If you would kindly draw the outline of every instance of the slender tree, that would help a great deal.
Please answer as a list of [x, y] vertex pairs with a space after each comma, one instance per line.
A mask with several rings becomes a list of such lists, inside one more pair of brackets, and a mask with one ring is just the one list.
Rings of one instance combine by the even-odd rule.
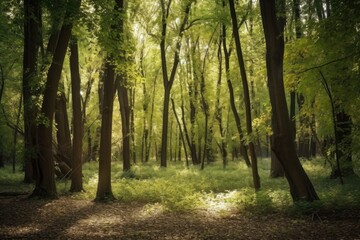
[[[222, 25], [222, 45], [224, 53], [225, 65], [225, 69], [228, 88], [229, 92], [230, 100], [230, 106], [235, 120], [238, 133], [240, 140], [240, 149], [241, 153], [244, 158], [245, 162], [249, 168], [251, 165], [251, 163], [248, 156], [248, 153], [243, 133], [239, 114], [236, 108], [234, 93], [232, 82], [230, 76], [230, 62], [231, 48], [228, 49], [226, 38], [227, 34], [226, 33], [226, 26], [224, 22]], [[226, 4], [225, 0], [222, 1], [223, 9], [225, 9], [226, 5]]]
[[290, 187], [290, 192], [294, 201], [302, 200], [311, 201], [319, 199], [311, 182], [303, 168], [296, 154], [295, 147], [293, 144], [289, 144], [292, 140], [290, 125], [290, 121], [286, 102], [283, 79], [283, 62], [284, 46], [283, 29], [278, 28], [276, 16], [276, 7], [275, 0], [260, 0], [260, 4], [262, 20], [266, 43], [266, 63], [267, 69], [268, 85], [273, 117], [274, 119], [273, 126], [274, 144], [272, 148], [283, 167]]
[[71, 184], [70, 191], [74, 192], [78, 192], [83, 191], [82, 176], [82, 146], [83, 128], [83, 124], [81, 106], [81, 99], [80, 90], [81, 80], [79, 70], [78, 48], [76, 36], [72, 36], [70, 44], [70, 61], [71, 81], [72, 99], [73, 121], [73, 136], [72, 159], [72, 163]]
[[240, 69], [240, 73], [242, 81], [244, 97], [245, 106], [246, 114], [246, 123], [247, 133], [250, 138], [248, 142], [250, 156], [251, 158], [251, 163], [253, 178], [253, 183], [256, 190], [260, 189], [260, 178], [258, 173], [257, 160], [254, 144], [252, 138], [252, 127], [251, 108], [250, 97], [248, 83], [247, 76], [245, 68], [245, 64], [242, 51], [239, 33], [238, 30], [238, 25], [235, 8], [233, 0], [229, 0], [229, 5], [231, 16], [233, 33], [235, 41], [236, 50], [238, 62]]
[[160, 43], [161, 61], [163, 77], [164, 92], [163, 113], [162, 135], [161, 156], [161, 167], [167, 167], [167, 149], [168, 141], [167, 143], [168, 131], [169, 103], [170, 103], [170, 94], [175, 78], [176, 72], [180, 59], [181, 42], [188, 20], [192, 3], [195, 1], [187, 1], [184, 11], [184, 16], [181, 22], [176, 42], [174, 57], [172, 68], [169, 77], [167, 67], [166, 44], [166, 40], [168, 23], [168, 19], [170, 11], [172, 0], [170, 0], [166, 5], [165, 0], [161, 0], [161, 39]]

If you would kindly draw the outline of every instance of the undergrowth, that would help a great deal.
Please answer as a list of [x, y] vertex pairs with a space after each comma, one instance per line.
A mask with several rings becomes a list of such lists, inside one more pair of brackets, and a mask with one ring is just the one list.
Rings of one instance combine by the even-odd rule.
[[[344, 185], [340, 185], [339, 181], [329, 179], [330, 169], [324, 163], [322, 159], [315, 159], [311, 161], [302, 161], [303, 165], [311, 180], [321, 200], [312, 203], [302, 202], [293, 203], [290, 195], [287, 181], [283, 178], [273, 179], [269, 177], [270, 159], [260, 159], [259, 164], [259, 172], [261, 179], [261, 190], [256, 192], [253, 189], [251, 172], [243, 162], [232, 162], [224, 169], [220, 163], [207, 164], [204, 170], [199, 170], [198, 166], [193, 166], [188, 169], [181, 163], [170, 162], [169, 167], [165, 169], [159, 167], [154, 164], [145, 164], [133, 165], [130, 172], [122, 173], [122, 162], [112, 162], [112, 190], [117, 200], [126, 203], [139, 203], [159, 205], [170, 211], [206, 210], [211, 213], [225, 215], [235, 212], [259, 213], [263, 214], [280, 212], [294, 214], [316, 214], [320, 212], [328, 213], [345, 210], [360, 209], [360, 181], [358, 177], [346, 178]], [[68, 192], [72, 181], [63, 179], [57, 182], [58, 195], [78, 199], [91, 200], [95, 198], [97, 185], [98, 163], [92, 162], [83, 164], [83, 180], [85, 192], [73, 194]], [[8, 167], [0, 170], [0, 192], [9, 191], [31, 191], [32, 186], [21, 183], [23, 174], [19, 172], [13, 174]]]

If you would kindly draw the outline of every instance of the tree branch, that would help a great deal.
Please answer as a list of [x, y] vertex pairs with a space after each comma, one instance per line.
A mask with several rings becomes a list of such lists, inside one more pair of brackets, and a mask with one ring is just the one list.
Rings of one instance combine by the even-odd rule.
[[331, 61], [315, 66], [305, 69], [301, 71], [297, 72], [297, 74], [301, 74], [312, 70], [318, 69], [331, 64], [334, 63], [342, 61], [353, 56], [358, 55], [358, 53], [354, 53], [352, 54], [351, 54], [341, 58], [335, 59]]

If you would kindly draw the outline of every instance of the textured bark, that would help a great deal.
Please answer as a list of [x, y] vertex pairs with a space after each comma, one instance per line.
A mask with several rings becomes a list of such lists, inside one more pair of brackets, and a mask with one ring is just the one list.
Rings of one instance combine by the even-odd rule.
[[304, 170], [296, 154], [295, 147], [293, 144], [289, 144], [292, 140], [290, 129], [290, 121], [286, 102], [283, 78], [283, 60], [284, 48], [283, 29], [278, 28], [276, 16], [275, 0], [260, 0], [260, 4], [262, 20], [266, 43], [266, 58], [268, 82], [270, 100], [272, 108], [272, 113], [274, 118], [273, 127], [274, 145], [272, 149], [278, 158], [285, 171], [285, 175], [289, 184], [291, 195], [294, 201], [303, 200], [310, 201], [317, 200], [318, 197], [310, 180]]
[[72, 98], [73, 120], [73, 136], [72, 159], [72, 165], [71, 184], [70, 191], [74, 192], [78, 192], [83, 191], [82, 172], [82, 148], [83, 126], [83, 119], [82, 119], [80, 87], [81, 83], [79, 68], [79, 61], [77, 39], [73, 36], [70, 45], [70, 53], [71, 51], [70, 60], [71, 82]]

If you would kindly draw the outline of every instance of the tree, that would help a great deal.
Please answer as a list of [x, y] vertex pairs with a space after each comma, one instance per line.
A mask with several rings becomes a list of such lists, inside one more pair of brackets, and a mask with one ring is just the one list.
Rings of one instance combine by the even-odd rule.
[[256, 153], [254, 144], [252, 139], [252, 127], [251, 108], [250, 97], [247, 76], [245, 66], [238, 29], [238, 25], [237, 20], [235, 9], [234, 2], [233, 0], [229, 0], [229, 6], [231, 15], [233, 32], [234, 37], [238, 62], [240, 68], [240, 72], [242, 81], [244, 97], [245, 106], [246, 114], [246, 124], [248, 137], [250, 137], [248, 144], [250, 153], [254, 187], [256, 190], [260, 189], [260, 178], [258, 174], [257, 161]]
[[39, 153], [36, 165], [37, 171], [37, 177], [35, 187], [33, 191], [32, 196], [48, 198], [52, 198], [57, 197], [57, 194], [54, 176], [54, 164], [52, 146], [52, 135], [53, 117], [55, 110], [55, 106], [58, 87], [64, 60], [73, 25], [72, 21], [80, 7], [80, 0], [73, 0], [68, 2], [64, 23], [61, 28], [52, 62], [47, 73], [47, 78], [43, 98], [40, 115], [42, 119], [38, 126], [38, 145]]
[[72, 159], [72, 163], [71, 184], [70, 191], [74, 192], [78, 192], [83, 191], [82, 176], [82, 146], [83, 128], [83, 124], [81, 107], [81, 103], [80, 86], [81, 82], [79, 70], [78, 48], [76, 36], [72, 36], [70, 44], [70, 59], [71, 81], [72, 98], [73, 118], [73, 136]]
[[25, 152], [24, 156], [25, 168], [24, 182], [29, 183], [33, 181], [35, 169], [33, 167], [36, 161], [37, 154], [36, 153], [36, 126], [35, 121], [36, 111], [35, 104], [33, 100], [34, 92], [34, 85], [37, 80], [37, 70], [39, 50], [40, 45], [41, 7], [40, 1], [34, 0], [30, 0], [28, 1], [24, 1], [24, 44], [23, 67], [23, 83], [22, 81], [24, 113], [24, 144]]
[[[226, 33], [226, 26], [224, 22], [222, 25], [222, 44], [224, 53], [225, 63], [225, 69], [228, 88], [229, 92], [230, 102], [231, 109], [236, 123], [236, 126], [240, 140], [240, 149], [246, 163], [248, 167], [251, 166], [250, 160], [249, 159], [246, 145], [241, 125], [240, 117], [237, 110], [235, 102], [234, 92], [231, 79], [230, 76], [230, 60], [231, 48], [228, 49], [226, 38], [227, 34]], [[222, 1], [223, 9], [224, 9], [226, 5], [225, 0]]]
[[163, 109], [162, 132], [161, 158], [161, 167], [167, 167], [167, 149], [168, 141], [167, 143], [168, 131], [168, 120], [169, 114], [170, 94], [172, 86], [174, 82], [177, 68], [180, 60], [179, 56], [181, 48], [181, 42], [189, 16], [192, 3], [194, 2], [193, 0], [187, 1], [184, 10], [184, 14], [183, 18], [181, 22], [176, 41], [175, 51], [174, 55], [174, 59], [170, 75], [170, 77], [167, 69], [166, 42], [168, 19], [172, 0], [170, 0], [166, 5], [165, 0], [161, 0], [161, 39], [160, 43], [161, 61], [162, 70], [163, 76], [164, 94]]
[[319, 199], [311, 182], [303, 168], [296, 154], [295, 147], [293, 144], [287, 144], [293, 140], [291, 135], [289, 114], [288, 114], [283, 81], [283, 62], [284, 46], [283, 29], [278, 28], [276, 17], [276, 7], [275, 0], [260, 0], [260, 6], [263, 26], [266, 43], [266, 61], [268, 81], [268, 85], [273, 117], [274, 119], [273, 126], [274, 144], [272, 148], [283, 167], [290, 187], [290, 192], [294, 201], [302, 200], [311, 201]]
[[115, 78], [114, 64], [111, 55], [109, 54], [106, 60], [105, 66], [104, 79], [104, 96], [102, 104], [102, 114], [100, 142], [99, 161], [99, 172], [98, 177], [99, 177], [96, 196], [96, 200], [99, 201], [111, 200], [114, 199], [111, 186], [111, 149], [112, 125], [113, 105], [115, 88], [114, 84]]

